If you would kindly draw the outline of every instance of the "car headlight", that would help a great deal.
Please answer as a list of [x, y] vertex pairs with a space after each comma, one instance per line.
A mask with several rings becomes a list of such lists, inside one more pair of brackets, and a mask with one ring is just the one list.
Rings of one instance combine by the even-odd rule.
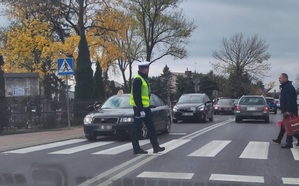
[[125, 118], [120, 118], [120, 123], [130, 123], [134, 122], [134, 121], [133, 117], [123, 117]]
[[205, 108], [203, 105], [196, 108], [200, 111], [203, 111]]
[[173, 112], [177, 112], [178, 111], [178, 107], [176, 106], [173, 107]]
[[91, 124], [93, 120], [93, 118], [89, 116], [85, 117], [83, 121], [85, 125]]

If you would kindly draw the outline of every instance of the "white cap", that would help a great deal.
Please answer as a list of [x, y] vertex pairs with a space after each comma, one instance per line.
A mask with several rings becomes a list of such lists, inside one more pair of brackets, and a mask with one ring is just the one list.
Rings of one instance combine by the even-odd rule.
[[146, 61], [142, 62], [140, 62], [138, 63], [138, 67], [143, 68], [148, 68], [150, 64], [150, 62]]

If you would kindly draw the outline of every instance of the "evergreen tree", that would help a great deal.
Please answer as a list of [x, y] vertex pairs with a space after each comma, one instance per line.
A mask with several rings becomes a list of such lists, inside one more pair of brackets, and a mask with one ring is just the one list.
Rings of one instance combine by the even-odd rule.
[[102, 71], [102, 69], [99, 63], [100, 62], [96, 62], [96, 69], [93, 79], [93, 95], [96, 100], [104, 100], [105, 98], [105, 90], [103, 82]]
[[87, 43], [85, 34], [81, 34], [81, 36], [79, 44], [79, 52], [77, 60], [77, 67], [75, 75], [76, 79], [75, 94], [75, 99], [78, 100], [88, 100], [92, 98], [93, 88], [93, 72], [91, 68], [90, 53], [88, 47], [88, 43]]

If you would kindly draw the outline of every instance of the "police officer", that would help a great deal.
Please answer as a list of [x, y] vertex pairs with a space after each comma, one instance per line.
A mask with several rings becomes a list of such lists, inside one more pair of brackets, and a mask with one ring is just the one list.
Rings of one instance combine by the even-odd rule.
[[142, 124], [142, 120], [144, 122], [148, 130], [149, 137], [153, 148], [153, 153], [157, 153], [165, 150], [165, 147], [160, 147], [156, 137], [155, 128], [152, 117], [151, 109], [149, 108], [150, 104], [150, 86], [148, 82], [149, 62], [141, 62], [137, 65], [139, 70], [138, 73], [135, 77], [132, 84], [130, 99], [130, 103], [133, 107], [134, 113], [134, 122], [132, 126], [131, 134], [131, 138], [133, 147], [134, 154], [147, 154], [148, 152], [140, 148], [139, 142], [139, 138]]

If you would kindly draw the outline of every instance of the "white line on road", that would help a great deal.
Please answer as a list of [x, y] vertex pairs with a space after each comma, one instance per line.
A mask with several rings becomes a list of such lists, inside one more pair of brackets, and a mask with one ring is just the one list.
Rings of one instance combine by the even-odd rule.
[[216, 181], [225, 181], [238, 182], [242, 182], [259, 183], [264, 183], [264, 177], [260, 176], [253, 176], [237, 175], [221, 174], [211, 174], [209, 180]]
[[74, 140], [70, 140], [58, 142], [47, 144], [40, 145], [31, 147], [24, 148], [10, 151], [3, 152], [6, 153], [11, 153], [24, 154], [37, 151], [53, 148], [62, 146], [67, 145], [73, 144], [85, 141], [88, 141], [85, 139], [72, 139]]
[[93, 143], [84, 145], [78, 146], [75, 147], [62, 150], [49, 153], [50, 154], [71, 154], [86, 150], [102, 146], [113, 143], [114, 142], [97, 142]]
[[[132, 150], [132, 145], [131, 143], [127, 143], [123, 145], [122, 145], [107, 149], [93, 153], [94, 154], [98, 155], [99, 154], [111, 155], [115, 155], [126, 151], [128, 150]], [[139, 142], [140, 146], [147, 144], [151, 143], [150, 142], [149, 140], [143, 140]]]
[[224, 140], [223, 141], [219, 140], [214, 140], [194, 152], [187, 156], [205, 157], [214, 157], [224, 148], [232, 141], [228, 141]]
[[297, 146], [293, 146], [295, 147], [291, 148], [291, 151], [293, 155], [295, 161], [296, 159], [298, 162], [299, 158], [299, 147]]
[[137, 177], [144, 178], [153, 178], [160, 179], [158, 178], [165, 179], [192, 179], [192, 178], [194, 175], [194, 173], [182, 173], [166, 172], [150, 172], [146, 171], [142, 173], [137, 176]]
[[299, 185], [299, 178], [284, 178], [283, 176], [282, 180], [283, 184], [292, 185]]
[[240, 156], [240, 158], [253, 159], [267, 159], [268, 157], [269, 146], [269, 142], [259, 142], [251, 141], [246, 147], [245, 149]]

